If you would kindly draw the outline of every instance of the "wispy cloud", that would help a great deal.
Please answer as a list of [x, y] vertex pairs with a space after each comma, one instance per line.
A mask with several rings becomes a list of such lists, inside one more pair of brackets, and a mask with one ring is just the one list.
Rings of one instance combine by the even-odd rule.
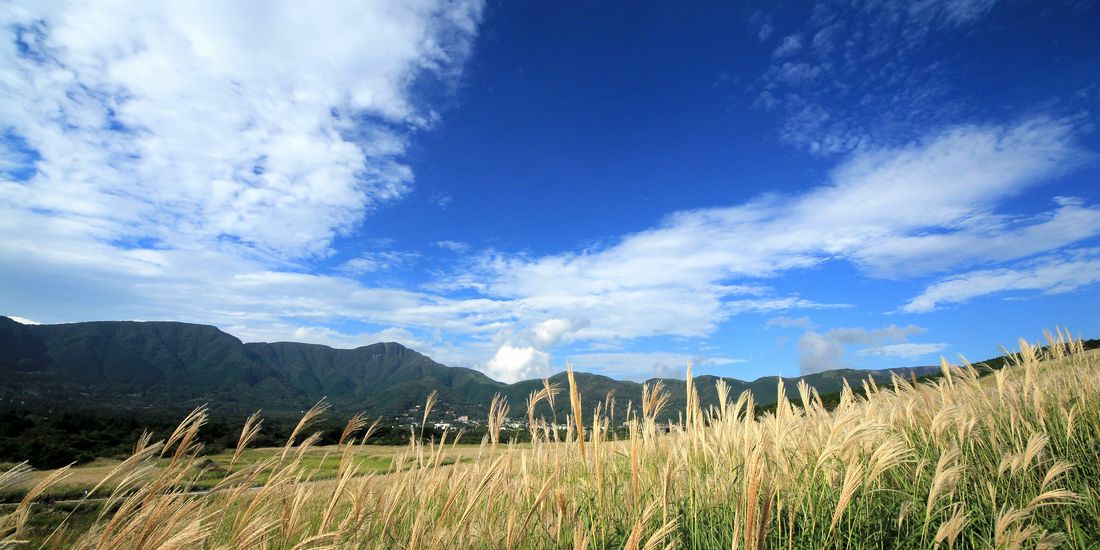
[[715, 367], [724, 367], [744, 363], [743, 359], [720, 356], [667, 352], [599, 352], [573, 355], [569, 357], [577, 370], [597, 370], [610, 376], [642, 382], [652, 378], [670, 378], [683, 379], [686, 374], [686, 367], [690, 361], [693, 365], [695, 374], [701, 374]]
[[[913, 277], [993, 259], [1009, 260], [1060, 247], [1100, 233], [1100, 209], [1070, 199], [1055, 200], [1055, 210], [1031, 219], [1013, 219], [997, 214], [997, 207], [1006, 200], [1082, 162], [1085, 157], [1074, 145], [1069, 127], [1057, 121], [1040, 118], [1005, 127], [966, 126], [949, 130], [919, 144], [858, 154], [834, 170], [831, 182], [797, 196], [765, 196], [735, 207], [677, 212], [653, 229], [626, 236], [608, 248], [533, 258], [492, 253], [481, 260], [477, 278], [489, 296], [525, 303], [530, 311], [541, 309], [590, 318], [589, 336], [615, 327], [615, 334], [632, 337], [664, 333], [691, 336], [705, 334], [733, 312], [822, 307], [812, 297], [760, 296], [763, 288], [743, 283], [843, 259], [874, 276]], [[996, 252], [972, 244], [999, 242]]]
[[436, 191], [429, 196], [429, 200], [432, 204], [441, 209], [445, 209], [449, 206], [453, 199], [453, 195], [444, 192]]
[[810, 318], [806, 316], [795, 318], [784, 316], [779, 316], [768, 319], [765, 325], [766, 328], [776, 327], [783, 328], [800, 328], [807, 329], [812, 328], [813, 324]]
[[[976, 24], [989, 14], [997, 0], [898, 2], [863, 2], [840, 0], [819, 2], [806, 12], [805, 23], [783, 39], [773, 52], [773, 62], [749, 89], [757, 107], [779, 113], [779, 139], [819, 154], [833, 154], [867, 147], [903, 143], [931, 125], [942, 125], [955, 118], [962, 108], [957, 98], [950, 95], [942, 61], [930, 61], [917, 55], [933, 39]], [[763, 21], [772, 21], [761, 11], [749, 18], [754, 29]]]
[[[351, 349], [380, 342], [397, 342], [415, 349], [426, 354], [432, 347], [433, 343], [419, 338], [406, 329], [398, 327], [392, 327], [378, 331], [349, 334], [321, 325], [310, 325], [296, 327], [289, 333], [293, 341], [316, 343], [338, 348]], [[281, 330], [280, 333], [285, 334], [285, 330]]]
[[978, 297], [1008, 292], [1021, 291], [1054, 294], [1069, 292], [1085, 286], [1100, 283], [1100, 250], [1096, 249], [1072, 250], [1065, 253], [1046, 255], [1030, 261], [1003, 268], [974, 271], [948, 277], [933, 284], [903, 306], [902, 311], [914, 313], [928, 312], [949, 304], [958, 304]]
[[749, 28], [761, 42], [766, 40], [771, 37], [775, 30], [773, 19], [769, 14], [758, 10], [751, 15], [749, 19]]
[[442, 240], [433, 243], [436, 247], [456, 253], [467, 253], [471, 248], [470, 244], [464, 242], [449, 240]]
[[793, 54], [801, 50], [803, 40], [801, 35], [797, 33], [785, 37], [777, 48], [773, 51], [773, 58], [782, 58]]
[[956, 270], [975, 264], [987, 264], [1031, 256], [1087, 239], [1100, 233], [1100, 209], [1075, 198], [1055, 197], [1051, 201], [1054, 209], [1031, 216], [1001, 215], [989, 212], [976, 212], [954, 232], [931, 232], [923, 234], [886, 237], [870, 245], [857, 258], [869, 271], [882, 276], [891, 277], [910, 272], [932, 273], [947, 270]]
[[382, 271], [387, 271], [411, 263], [420, 257], [420, 253], [413, 251], [377, 251], [364, 253], [341, 264], [337, 270], [350, 275], [360, 275]]
[[857, 354], [864, 355], [877, 356], [913, 360], [939, 353], [948, 347], [946, 343], [917, 343], [905, 342], [907, 343], [888, 344], [866, 348], [858, 351]]
[[[834, 169], [830, 182], [796, 196], [765, 196], [738, 206], [679, 212], [667, 217], [657, 228], [626, 236], [606, 247], [540, 257], [488, 252], [464, 278], [477, 284], [477, 290], [514, 314], [520, 326], [557, 318], [584, 320], [584, 326], [570, 334], [574, 340], [593, 341], [668, 335], [701, 337], [709, 334], [735, 314], [845, 306], [815, 301], [813, 296], [779, 295], [764, 285], [746, 284], [834, 261], [847, 261], [871, 277], [914, 278], [983, 263], [1012, 260], [1055, 249], [1100, 234], [1100, 209], [1076, 199], [1056, 198], [1051, 211], [1023, 219], [998, 213], [998, 207], [1013, 197], [1090, 159], [1075, 146], [1071, 126], [1061, 121], [1040, 117], [1005, 126], [960, 126], [905, 147], [863, 151]], [[513, 330], [510, 345], [531, 345], [534, 341]]]

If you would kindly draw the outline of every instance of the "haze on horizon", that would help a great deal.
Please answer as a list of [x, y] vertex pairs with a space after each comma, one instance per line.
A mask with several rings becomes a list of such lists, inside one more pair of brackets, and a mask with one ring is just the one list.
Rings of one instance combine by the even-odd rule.
[[448, 365], [473, 367], [505, 382], [559, 371], [568, 357], [581, 370], [627, 379], [678, 376], [689, 359], [698, 372], [744, 379], [845, 367], [882, 368], [935, 363], [941, 355], [981, 359], [997, 354], [996, 346], [1062, 323], [1086, 338], [1100, 335], [1095, 311], [1100, 303], [1100, 42], [1096, 2], [1013, 3], [983, 0], [866, 3], [852, 0], [714, 7], [568, 2], [542, 6], [471, 1], [331, 2], [321, 12], [302, 2], [275, 1], [256, 6], [204, 0], [182, 4], [115, 1], [10, 2], [1, 13], [0, 90], [0, 313], [30, 323], [136, 319], [210, 323], [246, 341], [302, 341], [348, 348], [381, 341], [397, 341]]

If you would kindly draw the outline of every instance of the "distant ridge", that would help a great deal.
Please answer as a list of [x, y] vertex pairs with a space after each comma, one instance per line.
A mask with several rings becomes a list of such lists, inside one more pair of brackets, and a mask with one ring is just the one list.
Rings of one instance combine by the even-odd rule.
[[[5, 380], [0, 396], [6, 403], [29, 402], [83, 409], [181, 411], [206, 403], [213, 411], [245, 413], [264, 408], [266, 414], [296, 415], [325, 396], [338, 412], [363, 411], [371, 415], [398, 415], [421, 403], [432, 390], [438, 390], [440, 406], [456, 413], [481, 418], [489, 401], [497, 391], [508, 397], [514, 411], [518, 412], [530, 392], [541, 387], [541, 379], [504, 384], [471, 369], [446, 366], [398, 343], [379, 343], [352, 349], [336, 349], [322, 345], [287, 342], [247, 344], [213, 326], [175, 322], [102, 321], [49, 325], [24, 325], [0, 315], [0, 374]], [[629, 402], [640, 403], [642, 384], [588, 373], [576, 373], [586, 411], [614, 391], [616, 410], [621, 415]], [[796, 383], [801, 378], [824, 394], [838, 391], [846, 380], [855, 387], [870, 375], [880, 382], [889, 382], [889, 372], [840, 369], [785, 380], [789, 396], [796, 396]], [[775, 403], [778, 377], [770, 376], [749, 382], [726, 378], [734, 395], [750, 389], [759, 404]], [[662, 378], [672, 397], [669, 409], [671, 415], [684, 404], [685, 381]], [[703, 405], [716, 401], [714, 376], [695, 377]], [[893, 370], [903, 376], [926, 376], [940, 372], [938, 367], [921, 366]], [[549, 379], [567, 387], [564, 372]]]

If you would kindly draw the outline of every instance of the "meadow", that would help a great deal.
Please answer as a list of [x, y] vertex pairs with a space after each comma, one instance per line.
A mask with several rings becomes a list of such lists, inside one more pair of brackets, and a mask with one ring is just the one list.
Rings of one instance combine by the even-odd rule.
[[[90, 463], [66, 469], [63, 480], [48, 487], [41, 493], [41, 497], [49, 501], [69, 501], [78, 499], [98, 486], [100, 491], [112, 491], [115, 487], [111, 473], [124, 462], [117, 459], [98, 459]], [[228, 475], [281, 453], [282, 448], [251, 448], [246, 450], [234, 461], [235, 451], [203, 454], [202, 463], [203, 475], [194, 483], [188, 482], [187, 487], [193, 490], [209, 490]], [[310, 480], [321, 481], [337, 478], [343, 451], [335, 446], [314, 446], [303, 452], [300, 467], [310, 470]], [[394, 456], [404, 451], [401, 447], [368, 445], [359, 445], [352, 454], [352, 465], [356, 470], [356, 475], [388, 472], [393, 465]], [[57, 470], [34, 470], [21, 475], [22, 479], [0, 494], [0, 503], [14, 504], [20, 501], [41, 482]], [[171, 459], [161, 458], [153, 463], [153, 470], [170, 466]], [[470, 460], [460, 453], [448, 459]], [[107, 483], [99, 484], [107, 478]], [[262, 475], [258, 482], [263, 482]]]
[[[264, 425], [257, 416], [244, 425], [235, 451], [205, 457], [196, 439], [208, 416], [197, 409], [163, 442], [143, 438], [127, 460], [102, 464], [88, 493], [61, 512], [34, 503], [63, 486], [78, 468], [36, 474], [19, 464], [0, 474], [0, 492], [21, 487], [22, 500], [0, 511], [0, 547], [125, 548], [789, 548], [1100, 548], [1100, 356], [1059, 330], [1042, 346], [1022, 340], [1006, 366], [988, 373], [968, 363], [942, 365], [942, 377], [918, 383], [895, 376], [891, 384], [845, 388], [837, 405], [828, 408], [814, 389], [803, 384], [792, 402], [780, 382], [775, 410], [761, 413], [748, 392], [735, 396], [719, 381], [719, 405], [702, 408], [688, 367], [687, 404], [676, 423], [658, 422], [671, 397], [659, 384], [645, 387], [642, 402], [629, 404], [627, 437], [611, 436], [608, 402], [582, 403], [571, 371], [567, 388], [546, 383], [521, 405], [495, 399], [489, 409], [490, 430], [481, 446], [454, 445], [454, 435], [424, 442], [414, 430], [407, 446], [382, 455], [368, 445], [373, 426], [361, 415], [349, 420], [337, 446], [319, 448], [311, 428], [326, 411], [323, 403], [306, 413], [282, 449], [249, 449]], [[499, 428], [508, 414], [525, 416], [533, 442], [520, 445], [503, 442]], [[534, 412], [543, 401], [568, 418], [568, 430], [556, 430]], [[425, 423], [434, 401], [430, 397], [425, 407]]]

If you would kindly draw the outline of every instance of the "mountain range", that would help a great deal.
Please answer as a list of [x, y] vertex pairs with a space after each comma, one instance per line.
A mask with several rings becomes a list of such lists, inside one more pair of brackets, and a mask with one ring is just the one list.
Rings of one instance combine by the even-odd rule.
[[[322, 345], [289, 342], [247, 343], [212, 326], [174, 322], [101, 321], [48, 325], [26, 325], [0, 315], [0, 374], [6, 382], [0, 387], [0, 405], [44, 406], [86, 410], [143, 410], [174, 414], [206, 403], [214, 412], [248, 413], [262, 408], [266, 415], [296, 415], [325, 396], [336, 411], [395, 417], [411, 412], [433, 389], [439, 392], [437, 412], [483, 418], [493, 394], [500, 393], [509, 399], [515, 417], [531, 391], [541, 388], [542, 380], [528, 380], [506, 385], [472, 369], [446, 366], [397, 343], [379, 343], [352, 349], [336, 349]], [[577, 378], [586, 412], [614, 391], [616, 414], [623, 414], [629, 401], [640, 402], [642, 384], [578, 371]], [[823, 394], [839, 391], [846, 379], [854, 388], [870, 375], [879, 382], [889, 382], [889, 372], [840, 369], [801, 377]], [[749, 389], [760, 404], [775, 403], [778, 378], [771, 376], [749, 382], [726, 378], [735, 395]], [[661, 378], [672, 397], [666, 413], [672, 416], [685, 405], [685, 381]], [[695, 377], [702, 404], [716, 402], [715, 376]], [[934, 375], [940, 368], [924, 366], [893, 370], [904, 377]], [[558, 412], [568, 407], [566, 374], [560, 373], [549, 378], [565, 390], [559, 397]], [[798, 378], [784, 378], [789, 396], [795, 397]], [[541, 414], [552, 414], [544, 404]]]

